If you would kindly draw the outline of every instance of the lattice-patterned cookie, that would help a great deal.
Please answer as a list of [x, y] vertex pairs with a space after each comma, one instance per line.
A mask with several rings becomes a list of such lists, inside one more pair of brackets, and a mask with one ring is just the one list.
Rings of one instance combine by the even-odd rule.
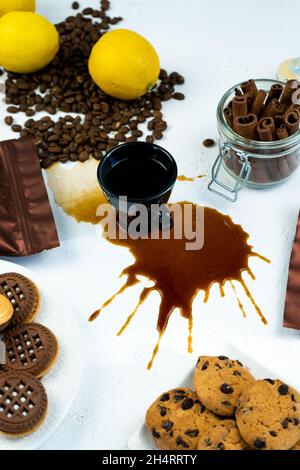
[[3, 340], [6, 348], [6, 366], [16, 371], [29, 372], [41, 378], [52, 366], [57, 358], [58, 350], [58, 346], [56, 338], [50, 330], [41, 324], [35, 323], [29, 323], [27, 324], [19, 325], [8, 331]]
[[45, 418], [47, 411], [47, 397], [45, 389], [39, 380], [30, 374], [10, 371], [12, 372], [0, 373], [0, 433], [16, 437], [24, 436], [33, 432], [41, 425]]
[[38, 312], [40, 304], [40, 294], [35, 284], [30, 280], [24, 276], [18, 273], [6, 273], [0, 275], [0, 294], [4, 295], [11, 303], [14, 309], [14, 312], [9, 324], [11, 326], [22, 323], [25, 323], [33, 321]]

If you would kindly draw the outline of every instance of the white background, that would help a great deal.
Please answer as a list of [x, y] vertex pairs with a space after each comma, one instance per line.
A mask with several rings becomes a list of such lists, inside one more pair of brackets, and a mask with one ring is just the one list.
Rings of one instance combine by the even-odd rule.
[[[194, 183], [177, 183], [172, 200], [190, 200], [215, 207], [228, 214], [250, 234], [250, 242], [256, 250], [272, 260], [271, 266], [254, 259], [250, 264], [258, 280], [248, 282], [251, 291], [269, 321], [269, 326], [263, 326], [250, 304], [243, 296], [248, 317], [243, 319], [230, 290], [226, 287], [226, 297], [221, 300], [217, 289], [213, 288], [209, 303], [203, 306], [201, 293], [194, 303], [194, 355], [188, 357], [186, 350], [187, 322], [176, 313], [172, 316], [153, 370], [148, 373], [146, 366], [157, 338], [155, 327], [159, 302], [158, 294], [152, 294], [121, 338], [116, 338], [116, 333], [136, 304], [140, 287], [135, 287], [121, 296], [91, 325], [87, 321], [90, 314], [122, 284], [118, 274], [133, 259], [124, 249], [111, 245], [102, 239], [93, 226], [77, 223], [55, 207], [54, 212], [61, 241], [61, 248], [31, 258], [13, 260], [35, 271], [46, 280], [50, 288], [61, 293], [73, 309], [82, 329], [84, 369], [81, 387], [71, 411], [56, 432], [44, 445], [43, 449], [125, 449], [129, 438], [141, 423], [147, 406], [163, 390], [179, 384], [190, 371], [185, 370], [187, 356], [192, 369], [197, 353], [205, 353], [205, 347], [215, 335], [225, 337], [257, 358], [269, 369], [273, 369], [300, 388], [299, 369], [300, 361], [298, 332], [281, 328], [288, 262], [299, 207], [300, 173], [296, 173], [286, 184], [267, 191], [244, 190], [236, 204], [230, 204], [207, 192], [210, 167], [217, 155], [217, 148], [205, 149], [201, 144], [203, 139], [209, 137], [217, 138], [215, 111], [222, 94], [234, 84], [249, 78], [274, 78], [278, 64], [286, 58], [300, 55], [299, 34], [300, 1], [268, 0], [113, 0], [111, 14], [125, 17], [122, 26], [140, 32], [154, 44], [160, 56], [162, 66], [171, 72], [175, 70], [186, 76], [186, 84], [179, 90], [186, 94], [186, 102], [166, 102], [164, 110], [169, 126], [162, 144], [173, 154], [178, 163], [180, 173], [190, 176], [205, 172], [207, 177]], [[39, 11], [56, 23], [71, 13], [70, 0], [38, 0]], [[13, 137], [7, 126], [1, 124], [1, 139]], [[82, 6], [96, 6], [98, 1], [80, 0]], [[1, 116], [6, 106], [1, 103]]]

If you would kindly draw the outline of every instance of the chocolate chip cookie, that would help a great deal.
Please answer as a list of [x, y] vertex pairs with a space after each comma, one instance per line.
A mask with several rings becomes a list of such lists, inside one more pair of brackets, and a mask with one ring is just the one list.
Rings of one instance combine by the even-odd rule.
[[198, 444], [198, 450], [243, 450], [247, 448], [247, 445], [241, 436], [234, 420], [228, 420], [224, 420], [219, 422], [218, 424], [214, 425], [200, 437]]
[[224, 356], [215, 357], [209, 356], [201, 356], [198, 360], [194, 376], [194, 384], [196, 392], [201, 402], [210, 410], [219, 415], [229, 417], [233, 416], [237, 405], [237, 401], [244, 389], [249, 387], [255, 380], [242, 363], [237, 360], [232, 360]]
[[196, 450], [197, 448], [199, 437], [209, 429], [213, 425], [219, 422], [219, 418], [209, 411], [205, 407], [194, 392], [187, 388], [174, 389], [162, 394], [149, 408], [146, 415], [146, 425], [151, 433], [157, 447], [162, 450]]
[[244, 391], [239, 400], [236, 415], [237, 424], [240, 432], [243, 438], [253, 449], [260, 450], [287, 450], [292, 448], [300, 439], [300, 395], [292, 388], [278, 380], [265, 379], [257, 381], [247, 387]]

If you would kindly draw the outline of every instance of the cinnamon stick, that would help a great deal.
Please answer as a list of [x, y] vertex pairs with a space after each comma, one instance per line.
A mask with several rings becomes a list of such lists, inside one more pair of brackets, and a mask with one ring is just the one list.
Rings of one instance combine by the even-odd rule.
[[241, 116], [246, 116], [248, 111], [248, 107], [247, 98], [244, 96], [235, 96], [232, 101], [232, 106], [233, 120], [238, 117]]
[[262, 110], [264, 105], [264, 103], [266, 96], [266, 92], [263, 90], [259, 90], [256, 96], [251, 109], [251, 113], [258, 115]]
[[283, 124], [281, 124], [279, 128], [276, 130], [276, 134], [278, 139], [281, 140], [288, 138], [289, 135], [285, 125]]
[[265, 109], [264, 114], [263, 112], [263, 117], [274, 117], [274, 116], [279, 114], [279, 115], [284, 113], [285, 109], [281, 102], [279, 102], [279, 100], [275, 98], [276, 99], [272, 99], [272, 100]]
[[284, 123], [286, 127], [287, 131], [289, 135], [290, 136], [296, 133], [299, 129], [300, 118], [298, 114], [297, 113], [293, 111], [289, 111], [285, 116], [284, 119]]
[[232, 129], [233, 127], [233, 116], [232, 109], [230, 107], [226, 107], [224, 110], [224, 115], [227, 123]]
[[274, 119], [271, 117], [265, 117], [267, 118], [262, 118], [259, 122], [257, 126], [257, 130], [259, 137], [261, 141], [271, 141], [275, 140], [276, 135]]
[[286, 84], [281, 97], [280, 102], [284, 105], [288, 106], [293, 103], [291, 99], [294, 92], [297, 88], [297, 81], [295, 80], [289, 80]]
[[283, 91], [283, 86], [280, 84], [273, 84], [270, 89], [269, 93], [266, 100], [266, 105], [267, 105], [275, 98], [279, 100], [281, 95]]
[[247, 138], [248, 139], [255, 140], [256, 138], [256, 129], [258, 121], [257, 120], [257, 116], [253, 114], [250, 113], [249, 115], [236, 117], [234, 120], [234, 126], [237, 133], [243, 137]]
[[255, 95], [255, 97], [258, 91], [255, 81], [253, 79], [249, 79], [251, 80], [246, 81], [241, 84], [241, 88], [244, 94], [248, 92], [254, 92]]

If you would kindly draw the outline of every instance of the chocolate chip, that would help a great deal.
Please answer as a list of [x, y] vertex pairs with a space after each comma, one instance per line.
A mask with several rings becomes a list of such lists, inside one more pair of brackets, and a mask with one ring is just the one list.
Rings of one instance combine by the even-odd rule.
[[159, 439], [160, 437], [160, 433], [158, 433], [155, 429], [154, 427], [152, 430], [152, 435], [155, 439]]
[[296, 401], [294, 394], [291, 395], [291, 399], [293, 402], [297, 402]]
[[259, 438], [257, 438], [253, 443], [253, 447], [255, 447], [257, 449], [261, 449], [265, 448], [266, 444], [265, 441]]
[[199, 434], [199, 430], [195, 429], [196, 430], [188, 430], [184, 433], [188, 436], [191, 437], [197, 437]]
[[202, 143], [202, 145], [208, 148], [209, 148], [215, 145], [215, 141], [213, 139], [209, 138], [205, 139]]
[[221, 403], [226, 407], [231, 407], [231, 403], [228, 401], [222, 401]]
[[282, 384], [278, 387], [278, 391], [280, 395], [287, 395], [289, 391], [289, 387], [285, 384]]
[[225, 450], [225, 448], [223, 444], [224, 443], [218, 443], [216, 448], [218, 449], [216, 450]]
[[206, 446], [211, 446], [212, 444], [212, 442], [210, 438], [206, 438], [205, 441], [204, 440]]
[[162, 422], [161, 427], [167, 431], [170, 431], [172, 428], [174, 423], [173, 422], [169, 420], [166, 420]]
[[275, 383], [275, 381], [271, 379], [267, 378], [265, 379], [264, 380], [272, 385], [276, 384]]
[[170, 397], [171, 396], [167, 393], [163, 394], [160, 398], [160, 401], [163, 402], [169, 401]]
[[242, 363], [238, 360], [236, 360], [237, 364], [241, 366], [239, 367], [244, 367]]
[[283, 429], [287, 429], [288, 427], [289, 422], [288, 418], [285, 418], [281, 423], [281, 424], [283, 428]]
[[162, 417], [166, 416], [167, 412], [167, 408], [162, 406], [159, 407], [160, 412], [160, 416]]
[[228, 384], [225, 383], [221, 385], [220, 389], [222, 393], [227, 394], [232, 394], [234, 390], [233, 387]]
[[205, 369], [206, 371], [209, 365], [209, 361], [206, 361], [202, 366], [201, 370], [205, 371]]
[[173, 391], [175, 392], [173, 393], [178, 394], [185, 395], [185, 390], [179, 389], [177, 389]]
[[182, 438], [178, 437], [176, 439], [176, 445], [180, 447], [187, 448], [189, 448], [189, 446]]
[[269, 434], [273, 437], [277, 437], [277, 433], [274, 431], [269, 431]]
[[221, 356], [223, 355], [219, 356], [218, 355], [218, 359], [223, 361], [224, 360], [228, 360], [229, 358], [225, 356]]
[[234, 371], [233, 374], [235, 376], [242, 376], [241, 372], [237, 371]]
[[191, 409], [194, 405], [194, 400], [190, 398], [186, 398], [182, 403], [182, 409], [185, 410]]
[[299, 425], [299, 421], [300, 423], [299, 419], [295, 418], [294, 419], [293, 421], [296, 426]]

